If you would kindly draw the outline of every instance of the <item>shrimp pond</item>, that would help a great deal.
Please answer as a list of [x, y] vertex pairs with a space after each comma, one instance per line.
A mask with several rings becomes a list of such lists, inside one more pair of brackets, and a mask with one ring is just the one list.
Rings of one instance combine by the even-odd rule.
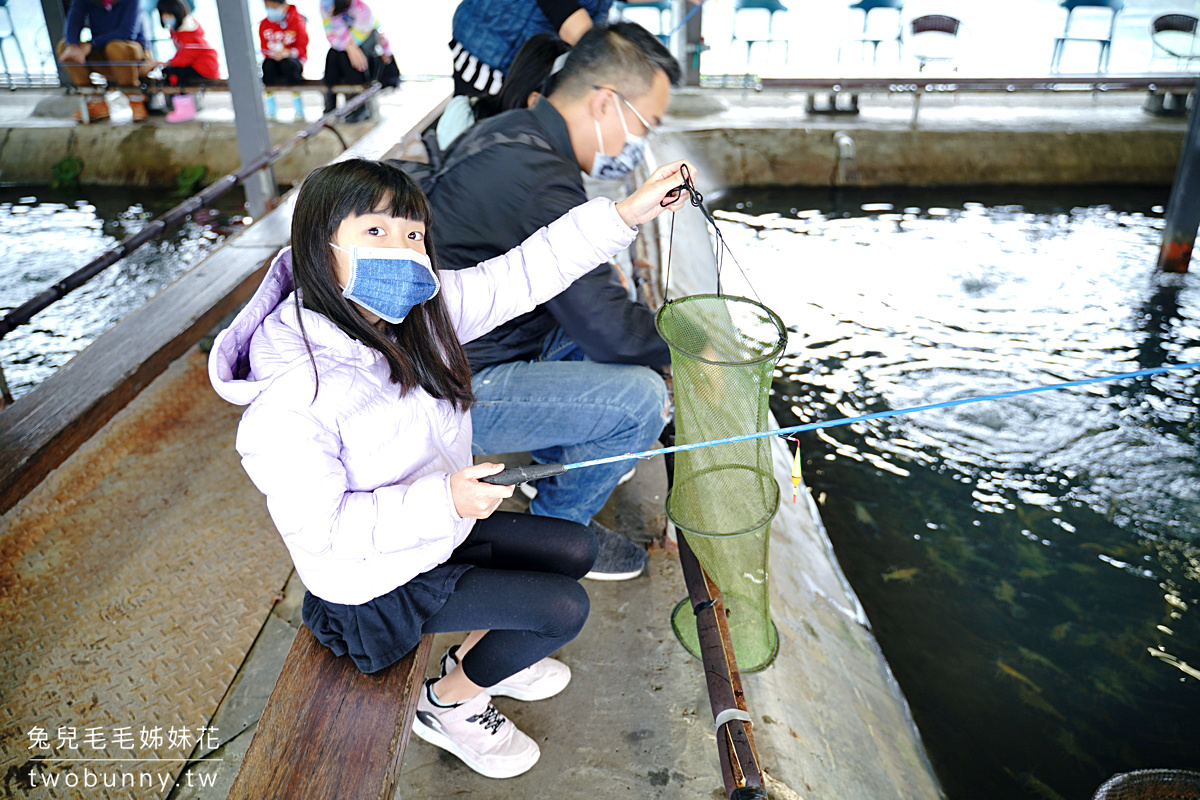
[[[800, 436], [804, 474], [843, 566], [910, 706], [939, 778], [950, 800], [1088, 798], [1112, 774], [1142, 768], [1200, 769], [1195, 720], [1200, 710], [1200, 448], [1197, 408], [1200, 372], [1192, 370], [967, 405], [810, 432]], [[1184, 275], [1160, 275], [1155, 268], [1168, 188], [1080, 187], [1067, 189], [1027, 188], [734, 191], [712, 203], [719, 226], [753, 287], [789, 325], [790, 345], [776, 372], [771, 405], [781, 427], [1200, 360], [1200, 264]]]
[[[176, 279], [243, 223], [240, 192], [232, 192], [145, 245], [0, 340], [0, 366], [15, 398], [27, 393], [103, 333]], [[68, 191], [45, 189], [0, 189], [0, 251], [7, 255], [0, 269], [0, 314], [13, 310], [141, 229], [184, 199], [164, 192], [98, 187]]]

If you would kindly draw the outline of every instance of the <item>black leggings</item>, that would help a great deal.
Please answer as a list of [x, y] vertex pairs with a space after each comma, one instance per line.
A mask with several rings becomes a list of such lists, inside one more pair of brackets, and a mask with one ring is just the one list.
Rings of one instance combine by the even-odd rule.
[[202, 75], [191, 66], [181, 67], [168, 67], [163, 67], [163, 73], [167, 84], [171, 86], [186, 87], [202, 85], [212, 80]]
[[377, 79], [385, 87], [399, 87], [399, 74], [398, 67], [394, 59], [385, 63], [381, 57], [365, 51], [368, 66], [366, 72], [360, 72], [351, 65], [348, 53], [331, 48], [327, 53], [323, 83], [328, 87], [339, 85], [361, 85]]
[[578, 581], [589, 571], [599, 551], [595, 535], [584, 525], [560, 519], [497, 511], [491, 517], [477, 522], [467, 539], [454, 552], [448, 562], [476, 565], [461, 576], [445, 605], [424, 623], [423, 633], [457, 632], [484, 629], [489, 631], [462, 659], [461, 666], [469, 680], [486, 688], [541, 660], [576, 637], [588, 617], [589, 597]]
[[267, 58], [262, 62], [262, 81], [264, 86], [296, 86], [303, 84], [303, 65], [297, 58], [287, 58], [278, 60]]

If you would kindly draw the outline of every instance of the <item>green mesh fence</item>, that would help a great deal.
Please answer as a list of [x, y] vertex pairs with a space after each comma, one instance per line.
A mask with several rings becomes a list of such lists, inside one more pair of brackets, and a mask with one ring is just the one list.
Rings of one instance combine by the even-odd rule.
[[[723, 596], [733, 648], [741, 672], [751, 672], [768, 667], [778, 650], [778, 635], [769, 615], [768, 550], [770, 525], [779, 505], [779, 488], [773, 474], [770, 439], [762, 438], [680, 452], [676, 456], [672, 489], [666, 503], [667, 513]], [[657, 329], [671, 348], [675, 398], [676, 444], [686, 444], [766, 430], [769, 412], [768, 395], [776, 359], [786, 345], [786, 331], [778, 315], [759, 303], [740, 297], [698, 294], [665, 304], [656, 315]], [[678, 639], [695, 657], [701, 657], [695, 619], [685, 598], [675, 609], [671, 620]]]

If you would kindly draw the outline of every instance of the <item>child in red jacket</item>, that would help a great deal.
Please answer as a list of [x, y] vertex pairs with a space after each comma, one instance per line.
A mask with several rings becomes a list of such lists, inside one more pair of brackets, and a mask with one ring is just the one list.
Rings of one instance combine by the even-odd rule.
[[[159, 0], [157, 7], [162, 25], [167, 29], [176, 48], [176, 53], [169, 62], [159, 62], [168, 84], [183, 87], [201, 84], [207, 80], [219, 79], [219, 68], [216, 50], [206, 41], [203, 29], [190, 12], [185, 0]], [[170, 122], [182, 122], [194, 118], [196, 112], [194, 98], [187, 94], [175, 95], [172, 111], [165, 118]]]
[[[308, 38], [306, 27], [306, 18], [292, 5], [283, 0], [265, 0], [266, 17], [259, 25], [260, 46], [263, 57], [262, 76], [264, 86], [296, 86], [303, 82], [303, 69], [306, 61]], [[274, 93], [268, 90], [266, 97], [266, 111], [268, 119], [273, 121], [278, 117]], [[293, 103], [296, 121], [305, 120], [304, 108], [299, 92], [293, 92]]]

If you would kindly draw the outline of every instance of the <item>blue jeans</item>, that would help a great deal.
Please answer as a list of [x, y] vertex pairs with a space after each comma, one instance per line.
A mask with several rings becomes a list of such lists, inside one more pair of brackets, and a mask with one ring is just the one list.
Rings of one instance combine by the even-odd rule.
[[[481, 369], [471, 380], [476, 400], [472, 410], [473, 446], [476, 455], [529, 451], [536, 463], [573, 463], [645, 450], [654, 444], [669, 418], [668, 394], [662, 378], [649, 367], [599, 363], [586, 360], [580, 348], [559, 331], [549, 336], [540, 358], [535, 361], [509, 362]], [[620, 478], [637, 463], [629, 460], [575, 470], [537, 482], [538, 495], [530, 504], [530, 513], [586, 523], [602, 508]]]

